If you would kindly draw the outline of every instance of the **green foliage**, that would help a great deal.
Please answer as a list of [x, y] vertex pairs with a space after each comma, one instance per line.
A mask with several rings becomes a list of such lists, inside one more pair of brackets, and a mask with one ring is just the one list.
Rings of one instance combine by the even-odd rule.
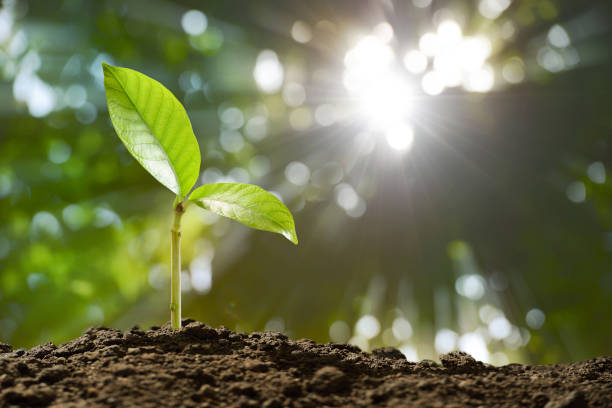
[[272, 232], [280, 233], [295, 244], [298, 243], [293, 217], [287, 208], [277, 197], [257, 186], [239, 183], [215, 183], [202, 186], [194, 190], [189, 199], [205, 209], [240, 222], [249, 227]]
[[103, 63], [105, 89], [110, 116], [117, 134], [133, 157], [158, 181], [176, 194], [183, 197], [187, 195], [198, 178], [200, 165], [200, 151], [185, 109], [172, 93], [157, 81], [131, 69], [116, 67]]
[[[116, 67], [103, 63], [104, 81], [110, 116], [116, 131], [120, 138], [134, 158], [162, 184], [178, 195], [175, 205], [188, 195], [198, 177], [200, 164], [200, 151], [187, 114], [180, 102], [162, 84], [134, 70]], [[294, 243], [298, 243], [293, 217], [288, 209], [278, 198], [257, 186], [239, 183], [219, 183], [202, 186], [195, 190], [191, 198], [200, 207], [240, 222], [252, 228], [281, 234]]]

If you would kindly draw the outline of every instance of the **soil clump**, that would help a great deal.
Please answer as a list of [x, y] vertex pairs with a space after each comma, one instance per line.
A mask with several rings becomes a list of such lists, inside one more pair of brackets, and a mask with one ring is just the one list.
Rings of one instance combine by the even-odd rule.
[[390, 348], [379, 349], [367, 354], [355, 346], [343, 344], [317, 344], [310, 340], [290, 340], [282, 334], [270, 332], [246, 334], [233, 332], [225, 328], [213, 328], [185, 318], [181, 331], [173, 331], [166, 325], [145, 331], [135, 328], [126, 332], [105, 328], [90, 328], [79, 338], [59, 346], [50, 343], [27, 350], [15, 350], [0, 342], [0, 407], [257, 407], [272, 408], [295, 407], [517, 407], [563, 408], [612, 407], [612, 357], [601, 357], [579, 363], [539, 366], [512, 364], [496, 367], [477, 361], [466, 353], [454, 352], [440, 356], [441, 365], [432, 361], [408, 362], [398, 350]]

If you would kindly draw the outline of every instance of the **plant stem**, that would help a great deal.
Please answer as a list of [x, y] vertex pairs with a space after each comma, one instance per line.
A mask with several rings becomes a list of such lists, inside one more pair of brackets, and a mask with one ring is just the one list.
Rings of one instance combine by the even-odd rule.
[[171, 301], [170, 305], [171, 317], [171, 328], [178, 331], [181, 327], [181, 269], [180, 246], [181, 232], [180, 228], [181, 218], [185, 210], [183, 203], [181, 201], [175, 208], [173, 225], [171, 231]]

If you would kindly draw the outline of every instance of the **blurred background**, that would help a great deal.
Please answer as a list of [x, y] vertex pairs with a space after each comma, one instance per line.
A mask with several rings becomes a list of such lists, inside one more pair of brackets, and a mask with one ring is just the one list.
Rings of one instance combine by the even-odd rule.
[[459, 348], [495, 365], [511, 362], [550, 363], [581, 360], [612, 352], [612, 2], [605, 0], [309, 0], [58, 1], [3, 0], [0, 7], [0, 340], [21, 347], [71, 340], [92, 324], [126, 329], [137, 324], [144, 327], [169, 321], [169, 267], [172, 194], [145, 172], [123, 147], [108, 118], [102, 79], [101, 61], [138, 70], [164, 83], [186, 107], [201, 147], [204, 162], [199, 183], [231, 181], [257, 184], [277, 193], [294, 214], [301, 245], [296, 247], [278, 235], [255, 231], [194, 207], [184, 216], [183, 255], [184, 316], [241, 331], [273, 330], [322, 342], [350, 342], [366, 350], [382, 346], [398, 347], [410, 360], [436, 359], [438, 354]]

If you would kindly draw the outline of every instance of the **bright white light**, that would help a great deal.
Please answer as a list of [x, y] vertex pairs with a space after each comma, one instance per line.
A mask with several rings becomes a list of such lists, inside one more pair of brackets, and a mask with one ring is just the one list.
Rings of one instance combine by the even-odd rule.
[[382, 130], [386, 129], [400, 121], [406, 118], [410, 110], [410, 102], [411, 90], [404, 78], [389, 73], [382, 77], [377, 77], [376, 79], [360, 89], [357, 93], [361, 107], [368, 117], [375, 128]]
[[118, 227], [122, 226], [121, 225], [121, 220], [119, 216], [115, 212], [110, 209], [102, 207], [97, 207], [94, 211], [94, 218], [93, 225], [99, 228], [103, 228], [113, 224]]
[[409, 321], [403, 317], [399, 317], [393, 320], [392, 327], [392, 332], [395, 338], [401, 341], [407, 340], [411, 337], [413, 333], [413, 329]]
[[452, 46], [457, 44], [461, 41], [462, 37], [462, 30], [460, 26], [456, 22], [451, 20], [447, 20], [442, 22], [438, 27], [437, 32], [437, 36], [441, 46], [446, 46], [444, 47]]
[[299, 83], [294, 82], [290, 82], [284, 85], [282, 95], [283, 99], [288, 106], [293, 107], [297, 107], [303, 104], [306, 98], [306, 93], [304, 87]]
[[52, 214], [46, 211], [42, 211], [37, 213], [33, 216], [32, 221], [30, 225], [30, 232], [31, 236], [35, 239], [42, 235], [46, 235], [50, 236], [54, 238], [58, 238], [62, 233], [62, 229], [60, 224], [56, 217]]
[[435, 70], [439, 75], [446, 87], [455, 87], [461, 84], [463, 77], [459, 63], [458, 65], [459, 59], [456, 52], [445, 52], [437, 55], [434, 59], [434, 66]]
[[430, 95], [438, 95], [442, 93], [445, 89], [444, 78], [437, 71], [431, 71], [427, 73], [422, 77], [422, 87], [424, 92]]
[[242, 127], [244, 123], [244, 116], [241, 110], [235, 107], [230, 107], [221, 111], [219, 116], [225, 127], [232, 130], [236, 130]]
[[77, 84], [72, 84], [74, 85], [69, 86], [64, 95], [65, 103], [72, 108], [80, 108], [86, 103], [87, 99], [87, 93], [85, 88], [81, 85]]
[[359, 199], [356, 206], [350, 209], [347, 209], [346, 212], [347, 215], [353, 218], [358, 218], [362, 216], [365, 212], [367, 208], [365, 201], [361, 198], [359, 198]]
[[273, 317], [265, 324], [264, 331], [273, 332], [278, 332], [282, 333], [285, 332], [286, 327], [285, 326], [285, 322], [283, 318], [281, 317]]
[[515, 326], [513, 326], [512, 325], [510, 334], [505, 338], [504, 339], [504, 345], [509, 348], [513, 350], [517, 349], [523, 345], [524, 340], [519, 329]]
[[49, 114], [54, 108], [56, 101], [56, 97], [53, 88], [49, 85], [41, 80], [37, 75], [31, 72], [24, 70], [18, 74], [13, 84], [13, 93], [16, 100], [22, 102], [26, 102], [30, 115], [37, 117], [43, 117]]
[[462, 68], [468, 72], [472, 72], [482, 67], [482, 66], [490, 55], [492, 50], [491, 42], [485, 37], [479, 36], [466, 38], [462, 41], [459, 47], [459, 52]]
[[225, 150], [230, 153], [236, 153], [240, 151], [244, 146], [244, 140], [240, 132], [233, 130], [223, 130], [220, 135], [220, 141], [221, 147]]
[[522, 82], [525, 78], [525, 74], [524, 65], [522, 61], [519, 57], [511, 57], [503, 66], [502, 71], [502, 75], [505, 80], [510, 83], [515, 84]]
[[339, 343], [344, 343], [348, 341], [350, 337], [351, 333], [350, 328], [346, 322], [339, 320], [334, 322], [330, 325], [329, 332], [329, 336], [332, 341]]
[[586, 188], [583, 182], [579, 181], [576, 181], [569, 184], [566, 191], [567, 198], [571, 201], [575, 203], [580, 203], [586, 200]]
[[89, 217], [87, 211], [81, 206], [77, 204], [70, 204], [63, 209], [62, 213], [62, 217], [65, 224], [72, 230], [77, 230], [81, 228], [87, 224]]
[[456, 349], [458, 336], [455, 332], [449, 329], [441, 329], [436, 333], [435, 338], [435, 347], [437, 352], [441, 354], [447, 353], [452, 351]]
[[492, 20], [497, 18], [511, 5], [511, 0], [480, 0], [478, 8], [479, 11], [484, 17]]
[[432, 56], [436, 55], [439, 51], [441, 45], [440, 40], [436, 34], [430, 33], [426, 33], [419, 39], [419, 48], [424, 54], [428, 56]]
[[492, 90], [495, 80], [493, 70], [487, 63], [482, 68], [474, 72], [470, 73], [467, 79], [464, 84], [465, 89], [474, 92], [479, 92], [483, 93]]
[[384, 43], [390, 42], [393, 38], [394, 32], [390, 24], [386, 22], [380, 22], [373, 30], [373, 34], [377, 37]]
[[493, 353], [491, 356], [491, 363], [496, 366], [501, 366], [509, 364], [509, 360], [505, 353], [500, 351]]
[[500, 310], [493, 306], [488, 304], [484, 304], [486, 305], [481, 306], [478, 313], [480, 318], [483, 323], [488, 324], [496, 318], [502, 316], [503, 316], [503, 314]]
[[195, 36], [202, 34], [206, 30], [207, 26], [207, 19], [205, 15], [201, 11], [197, 10], [189, 10], [182, 16], [181, 23], [182, 27], [186, 33], [190, 35]]
[[19, 30], [13, 37], [8, 46], [8, 53], [11, 57], [15, 58], [22, 54], [22, 53], [26, 51], [28, 44], [28, 40], [24, 30]]
[[368, 73], [383, 72], [394, 59], [394, 55], [392, 49], [379, 38], [375, 36], [366, 36], [352, 49], [345, 55], [344, 61], [347, 68], [357, 70]]
[[489, 323], [488, 328], [489, 333], [493, 339], [501, 339], [505, 338], [510, 335], [512, 327], [508, 320], [504, 316], [500, 316], [495, 318]]
[[533, 329], [537, 329], [541, 328], [545, 321], [545, 315], [543, 311], [539, 309], [535, 308], [528, 311], [526, 315], [525, 320], [528, 326]]
[[460, 276], [456, 281], [455, 286], [457, 293], [463, 296], [473, 300], [477, 300], [483, 297], [485, 292], [485, 281], [480, 275], [474, 274]]
[[502, 24], [500, 33], [503, 39], [508, 40], [512, 39], [516, 33], [516, 29], [515, 25], [512, 21], [508, 20]]
[[56, 140], [51, 142], [48, 152], [48, 159], [52, 162], [56, 164], [61, 164], [66, 162], [70, 158], [72, 150], [71, 146], [67, 143], [60, 140]]
[[355, 326], [355, 331], [359, 337], [361, 336], [369, 340], [377, 336], [380, 332], [380, 324], [377, 318], [371, 315], [363, 315], [357, 322]]
[[297, 161], [293, 161], [286, 166], [285, 171], [285, 175], [288, 181], [298, 186], [303, 186], [307, 184], [310, 178], [310, 169], [303, 163]]
[[385, 131], [391, 127], [405, 120], [410, 110], [410, 101], [412, 90], [408, 83], [406, 78], [393, 72], [391, 65], [395, 61], [395, 56], [392, 50], [379, 36], [371, 35], [363, 38], [354, 48], [347, 52], [344, 61], [347, 68], [344, 74], [344, 85], [356, 99], [360, 111], [369, 121], [374, 130]]
[[348, 340], [348, 344], [354, 345], [365, 351], [369, 349], [369, 344], [368, 339], [360, 335], [355, 335]]
[[329, 126], [336, 122], [337, 118], [337, 114], [336, 109], [333, 105], [329, 104], [323, 104], [318, 106], [315, 110], [315, 120], [319, 125], [324, 126]]
[[399, 351], [402, 352], [408, 361], [415, 362], [419, 360], [419, 358], [417, 350], [414, 346], [406, 344], [399, 347]]
[[570, 38], [567, 32], [561, 25], [555, 24], [550, 29], [547, 36], [549, 43], [555, 47], [560, 48], [565, 48], [569, 46], [571, 42]]
[[562, 71], [565, 67], [565, 62], [562, 55], [556, 50], [549, 47], [550, 46], [545, 46], [540, 49], [537, 54], [537, 60], [539, 65], [550, 72], [555, 73]]
[[604, 164], [601, 162], [593, 162], [588, 166], [587, 170], [587, 174], [590, 180], [595, 183], [600, 184], [604, 184], [606, 180], [606, 172]]
[[190, 265], [191, 283], [192, 287], [198, 292], [202, 294], [208, 293], [212, 286], [212, 275], [211, 260], [209, 256], [201, 256], [196, 258], [192, 261]]
[[312, 30], [310, 26], [306, 23], [302, 21], [297, 21], [292, 25], [291, 32], [292, 37], [296, 42], [303, 43], [308, 43], [312, 38]]
[[359, 200], [359, 196], [352, 186], [346, 183], [342, 183], [335, 187], [336, 199], [337, 205], [345, 210], [349, 210], [353, 209], [358, 206]]
[[234, 182], [243, 183], [249, 183], [250, 181], [250, 176], [249, 172], [245, 169], [241, 167], [234, 167], [227, 173], [228, 177], [236, 181]]
[[259, 155], [252, 158], [249, 163], [249, 170], [254, 177], [262, 177], [266, 175], [270, 171], [271, 165], [270, 161], [267, 157], [262, 155]]
[[404, 151], [409, 150], [412, 146], [414, 139], [414, 133], [412, 127], [404, 123], [399, 123], [389, 128], [386, 132], [386, 139], [389, 146], [398, 151]]
[[403, 60], [404, 65], [408, 71], [414, 74], [420, 74], [424, 72], [427, 66], [428, 62], [427, 57], [421, 52], [417, 50], [412, 50], [406, 54]]
[[267, 124], [267, 118], [262, 115], [258, 115], [249, 119], [246, 124], [245, 128], [245, 132], [248, 139], [254, 142], [262, 140], [267, 134], [268, 129]]
[[459, 339], [458, 344], [459, 351], [460, 350], [470, 354], [477, 360], [487, 363], [489, 362], [489, 352], [487, 348], [486, 344], [482, 336], [475, 332], [463, 334]]
[[273, 93], [278, 92], [283, 82], [284, 74], [284, 70], [282, 65], [278, 59], [277, 54], [271, 50], [264, 50], [258, 55], [254, 71], [254, 77], [257, 84], [263, 93]]

